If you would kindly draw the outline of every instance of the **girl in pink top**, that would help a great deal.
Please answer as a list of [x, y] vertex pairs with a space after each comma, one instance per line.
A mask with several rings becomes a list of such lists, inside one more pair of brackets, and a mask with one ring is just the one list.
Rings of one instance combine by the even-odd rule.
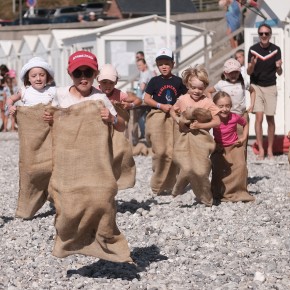
[[[231, 112], [232, 103], [231, 98], [226, 92], [220, 91], [213, 98], [214, 103], [219, 107], [220, 111], [219, 115], [222, 123], [217, 127], [213, 128], [213, 134], [217, 145], [215, 152], [211, 155], [212, 167], [212, 173], [211, 188], [214, 199], [220, 201], [229, 201], [233, 202], [244, 201], [253, 201], [255, 198], [248, 193], [247, 186], [247, 179], [248, 175], [245, 157], [245, 153], [242, 144], [247, 141], [248, 123], [244, 118], [237, 114]], [[240, 124], [243, 128], [243, 132], [242, 136], [238, 137], [237, 130], [237, 124]]]
[[[232, 103], [231, 98], [226, 92], [221, 91], [216, 94], [213, 99], [214, 102], [219, 108], [221, 110], [219, 114], [221, 120], [221, 124], [217, 127], [213, 129], [213, 133], [216, 143], [221, 145], [224, 147], [235, 145], [239, 146], [243, 144], [247, 140], [248, 126], [249, 126], [246, 120], [241, 116], [235, 113], [231, 112]], [[243, 128], [243, 134], [239, 139], [237, 132], [237, 124], [240, 124]]]

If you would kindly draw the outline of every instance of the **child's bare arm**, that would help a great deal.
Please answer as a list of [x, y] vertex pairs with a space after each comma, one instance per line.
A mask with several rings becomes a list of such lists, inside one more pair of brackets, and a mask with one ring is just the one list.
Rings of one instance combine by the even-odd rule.
[[211, 99], [212, 99], [212, 94], [216, 92], [216, 89], [214, 87], [210, 87], [206, 89], [205, 92], [206, 96]]
[[162, 104], [157, 102], [153, 99], [150, 97], [152, 96], [147, 93], [145, 93], [144, 98], [144, 102], [148, 105], [154, 108], [160, 109], [161, 110], [166, 113], [170, 112], [172, 105], [168, 104]]
[[174, 121], [178, 124], [179, 124], [179, 116], [178, 116], [174, 106], [172, 106], [170, 110], [170, 114]]
[[136, 95], [132, 93], [128, 93], [128, 97], [123, 101], [121, 103], [123, 108], [129, 110], [127, 109], [132, 109], [141, 105], [142, 104], [142, 100], [136, 96]]
[[16, 106], [15, 108], [14, 103], [20, 100], [21, 98], [21, 91], [18, 91], [16, 94], [12, 95], [11, 96], [7, 98], [6, 103], [10, 116], [11, 115], [15, 114], [16, 110]]
[[108, 108], [102, 108], [101, 111], [101, 117], [104, 122], [108, 123], [112, 123], [114, 127], [117, 131], [123, 132], [126, 128], [125, 120], [120, 116], [118, 115], [115, 116], [111, 114]]
[[235, 144], [238, 146], [240, 146], [247, 140], [249, 132], [249, 123], [247, 122], [245, 126], [243, 128], [243, 132], [242, 137], [241, 137], [237, 140]]
[[206, 130], [219, 126], [221, 122], [220, 119], [221, 118], [217, 115], [216, 115], [214, 116], [213, 116], [211, 121], [210, 122], [202, 123], [198, 122], [197, 120], [193, 121], [190, 125], [190, 129], [204, 129]]

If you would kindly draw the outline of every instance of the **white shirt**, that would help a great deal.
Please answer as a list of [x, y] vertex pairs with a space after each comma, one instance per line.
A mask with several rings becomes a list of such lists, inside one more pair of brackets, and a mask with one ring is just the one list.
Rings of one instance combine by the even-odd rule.
[[54, 86], [45, 86], [43, 89], [39, 90], [34, 89], [31, 85], [26, 87], [22, 87], [21, 90], [21, 100], [24, 106], [33, 106], [39, 104], [47, 104], [51, 102], [54, 98], [56, 93], [56, 87]]
[[84, 98], [78, 98], [71, 94], [70, 91], [71, 86], [67, 86], [69, 87], [63, 87], [57, 88], [56, 95], [52, 102], [52, 106], [64, 108], [68, 108], [72, 105], [86, 101], [93, 100], [99, 100], [103, 101], [104, 104], [109, 110], [112, 115], [116, 117], [117, 113], [114, 107], [111, 102], [106, 95], [94, 87], [92, 87], [92, 91], [90, 95]]
[[235, 83], [231, 83], [225, 80], [221, 80], [216, 84], [215, 83], [214, 87], [217, 92], [222, 91], [227, 92], [230, 96], [232, 101], [232, 105], [231, 112], [241, 115], [246, 111], [246, 91], [250, 88], [245, 86], [247, 85], [242, 86], [241, 82]]

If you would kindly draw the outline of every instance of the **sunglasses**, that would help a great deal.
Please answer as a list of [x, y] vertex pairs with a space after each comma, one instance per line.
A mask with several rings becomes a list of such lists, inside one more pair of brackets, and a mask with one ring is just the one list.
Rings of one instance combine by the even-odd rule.
[[90, 68], [83, 70], [77, 69], [72, 72], [73, 77], [78, 78], [82, 77], [82, 76], [87, 78], [91, 78], [93, 76], [94, 72], [94, 70]]
[[262, 35], [269, 36], [270, 34], [270, 32], [259, 32], [259, 34], [258, 32], [259, 36], [264, 36]]

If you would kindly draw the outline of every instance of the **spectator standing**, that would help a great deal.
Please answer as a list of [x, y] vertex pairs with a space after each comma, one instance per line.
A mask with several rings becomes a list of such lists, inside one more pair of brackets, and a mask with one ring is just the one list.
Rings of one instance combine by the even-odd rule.
[[6, 132], [7, 130], [7, 125], [5, 121], [6, 120], [5, 113], [5, 105], [7, 97], [6, 91], [5, 88], [5, 81], [4, 77], [0, 76], [0, 101], [1, 119], [2, 122], [1, 127], [1, 131]]
[[238, 49], [240, 50], [237, 50], [234, 56], [235, 59], [240, 63], [241, 67], [241, 73], [243, 77], [245, 83], [249, 81], [247, 81], [248, 77], [247, 72], [245, 66], [245, 54], [243, 49]]
[[[241, 24], [241, 15], [240, 6], [237, 0], [221, 0], [218, 4], [226, 10], [226, 16], [227, 28], [226, 33], [229, 37], [231, 33], [232, 33], [240, 28]], [[230, 44], [232, 48], [236, 48], [238, 45], [237, 36], [230, 38]]]
[[[18, 90], [17, 82], [16, 78], [16, 74], [15, 70], [12, 69], [8, 71], [5, 76], [7, 88], [7, 97], [9, 97], [12, 95], [16, 94]], [[10, 115], [11, 123], [11, 131], [15, 131], [15, 117], [14, 115]], [[5, 116], [7, 120], [7, 125], [8, 123], [9, 115], [9, 111], [5, 111]]]
[[0, 107], [2, 124], [1, 125], [1, 129], [0, 131], [7, 131], [6, 125], [5, 122], [5, 105], [7, 94], [5, 82], [5, 76], [8, 72], [9, 71], [8, 67], [4, 64], [1, 64], [0, 67]]
[[78, 16], [78, 22], [83, 23], [88, 22], [84, 19], [84, 15], [81, 13], [79, 13]]
[[136, 56], [136, 61], [138, 61], [140, 59], [145, 59], [145, 55], [143, 51], [137, 51], [136, 54], [135, 58]]
[[96, 20], [96, 16], [95, 12], [91, 11], [90, 13], [89, 11], [89, 21], [96, 21], [97, 19]]
[[262, 124], [264, 115], [266, 115], [266, 119], [268, 126], [268, 140], [267, 155], [269, 159], [273, 159], [273, 148], [275, 133], [275, 121], [274, 116], [276, 111], [277, 101], [277, 97], [276, 74], [281, 75], [283, 71], [282, 71], [281, 48], [270, 42], [270, 39], [272, 34], [272, 30], [270, 26], [264, 23], [262, 23], [258, 28], [259, 42], [250, 47], [248, 54], [248, 65], [247, 72], [250, 76], [250, 81], [256, 92], [256, 99], [253, 112], [256, 114], [255, 124], [255, 128], [257, 143], [259, 150], [259, 158], [264, 159], [265, 154], [263, 144], [263, 133]]
[[[145, 59], [141, 58], [136, 61], [136, 63], [137, 67], [140, 73], [137, 90], [137, 97], [144, 101], [144, 97], [145, 91], [147, 85], [151, 79], [151, 78], [155, 76], [155, 73], [149, 70]], [[140, 129], [140, 139], [146, 138], [145, 137], [145, 122], [148, 111], [149, 113], [148, 107], [144, 106], [142, 106], [134, 110], [136, 110], [136, 119], [138, 120], [138, 124]]]

